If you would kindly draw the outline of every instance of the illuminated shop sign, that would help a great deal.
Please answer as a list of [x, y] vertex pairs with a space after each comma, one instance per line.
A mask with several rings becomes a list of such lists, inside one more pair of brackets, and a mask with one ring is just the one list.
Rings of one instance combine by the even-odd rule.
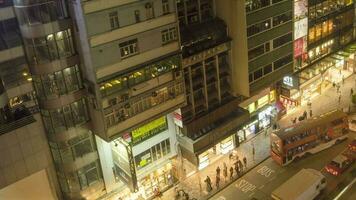
[[285, 85], [290, 87], [294, 87], [293, 81], [293, 77], [289, 76], [285, 76], [283, 79], [283, 84], [285, 84]]
[[133, 145], [137, 144], [159, 133], [167, 129], [167, 124], [165, 116], [160, 118], [159, 118], [145, 125], [144, 125], [137, 129], [131, 132], [132, 137], [132, 141]]

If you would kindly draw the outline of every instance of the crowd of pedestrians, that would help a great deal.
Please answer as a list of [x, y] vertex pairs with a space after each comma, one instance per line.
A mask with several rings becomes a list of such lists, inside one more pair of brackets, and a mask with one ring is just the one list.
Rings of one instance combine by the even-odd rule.
[[[229, 156], [230, 165], [229, 168], [227, 162], [223, 162], [222, 171], [222, 176], [221, 173], [221, 169], [219, 165], [216, 169], [215, 186], [216, 189], [219, 189], [222, 178], [223, 178], [225, 184], [226, 182], [231, 181], [236, 177], [237, 178], [241, 176], [246, 169], [247, 171], [247, 158], [243, 157], [241, 161], [241, 158], [240, 160], [238, 155], [234, 155], [234, 154], [232, 151]], [[213, 189], [212, 181], [210, 177], [208, 175], [204, 181], [206, 185], [206, 191], [210, 193]], [[255, 148], [254, 150], [254, 145], [252, 148], [252, 152], [254, 155]]]

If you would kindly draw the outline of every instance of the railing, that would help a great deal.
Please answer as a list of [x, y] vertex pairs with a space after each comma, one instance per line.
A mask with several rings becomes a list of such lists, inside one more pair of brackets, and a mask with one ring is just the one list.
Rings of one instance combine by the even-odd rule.
[[0, 127], [0, 135], [1, 135], [14, 130], [22, 127], [32, 123], [36, 121], [34, 117], [31, 115], [29, 115], [14, 121], [5, 124], [1, 124]]

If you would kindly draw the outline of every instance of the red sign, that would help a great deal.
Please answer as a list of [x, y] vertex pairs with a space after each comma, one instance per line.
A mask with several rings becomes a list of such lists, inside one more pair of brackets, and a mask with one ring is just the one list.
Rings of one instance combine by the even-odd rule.
[[300, 38], [294, 41], [294, 57], [296, 58], [302, 55], [303, 53], [303, 38]]

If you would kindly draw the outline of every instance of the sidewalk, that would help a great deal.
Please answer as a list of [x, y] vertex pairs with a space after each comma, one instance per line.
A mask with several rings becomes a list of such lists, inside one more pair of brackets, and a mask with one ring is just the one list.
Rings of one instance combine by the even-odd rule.
[[[176, 185], [177, 189], [182, 189], [189, 194], [189, 198], [204, 199], [208, 198], [229, 184], [237, 179], [235, 171], [234, 172], [234, 180], [230, 182], [229, 177], [225, 182], [223, 175], [223, 163], [225, 162], [229, 169], [234, 163], [229, 161], [228, 155], [224, 155], [217, 161], [216, 161], [206, 168], [188, 177]], [[336, 93], [336, 88], [331, 87], [320, 95], [313, 98], [311, 107], [314, 115], [318, 115], [336, 109], [343, 109], [347, 111], [351, 100], [350, 97], [350, 90], [352, 87], [356, 93], [356, 75], [353, 75], [346, 79], [344, 84], [341, 83], [340, 89], [341, 93]], [[263, 161], [268, 158], [270, 154], [269, 149], [269, 135], [266, 136], [263, 132], [253, 138], [237, 147], [236, 151], [240, 160], [245, 156], [247, 159], [247, 169], [244, 170], [244, 173], [253, 168]], [[304, 111], [307, 111], [309, 116], [309, 110], [308, 106], [300, 106], [293, 112], [283, 117], [278, 123], [280, 127], [285, 127], [292, 124], [291, 120], [302, 115]], [[174, 200], [176, 193], [175, 193], [174, 187], [163, 193], [162, 200]], [[220, 174], [221, 180], [219, 189], [217, 190], [215, 185], [216, 169], [219, 166], [221, 170]], [[210, 177], [213, 189], [209, 194], [206, 190], [206, 184], [204, 181], [207, 175]], [[255, 146], [255, 154], [254, 159], [252, 153], [252, 146]], [[339, 104], [339, 96], [341, 94], [341, 101]]]
[[[213, 189], [210, 193], [213, 193], [217, 192], [215, 184], [216, 172], [216, 168], [219, 166], [221, 170], [220, 175], [221, 180], [220, 183], [220, 189], [224, 187], [224, 185], [231, 183], [229, 176], [229, 168], [235, 166], [232, 164], [236, 161], [230, 161], [228, 154], [221, 157], [221, 158], [202, 170], [188, 177], [182, 181], [176, 186], [179, 189], [183, 189], [187, 193], [188, 193], [190, 198], [203, 199], [211, 195], [206, 191], [206, 184], [204, 181], [206, 178], [206, 176], [209, 176], [212, 182]], [[257, 165], [264, 160], [269, 157], [269, 135], [265, 136], [263, 132], [246, 142], [241, 144], [236, 150], [238, 156], [241, 161], [244, 156], [247, 158], [247, 171]], [[162, 200], [173, 200], [176, 194], [174, 188], [172, 188], [167, 191], [163, 193]], [[224, 161], [227, 165], [228, 169], [228, 175], [227, 180], [224, 180], [223, 171], [223, 165]], [[252, 145], [256, 146], [255, 147], [255, 156], [252, 155]], [[234, 180], [236, 180], [236, 174], [234, 169]], [[202, 190], [200, 190], [199, 179], [200, 178], [201, 182], [200, 182]], [[243, 171], [246, 172], [246, 169]]]

